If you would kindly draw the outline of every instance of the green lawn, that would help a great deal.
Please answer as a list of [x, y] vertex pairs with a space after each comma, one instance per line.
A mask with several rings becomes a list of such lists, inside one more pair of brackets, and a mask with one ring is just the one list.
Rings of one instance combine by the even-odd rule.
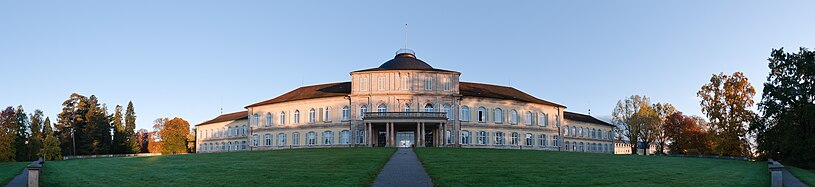
[[41, 180], [45, 186], [355, 186], [370, 185], [395, 149], [391, 148], [328, 148], [324, 149], [304, 149], [198, 154], [158, 156], [149, 157], [111, 158], [86, 159], [47, 162]]
[[415, 150], [435, 184], [441, 186], [557, 186], [561, 185], [570, 186], [769, 186], [770, 180], [766, 163], [715, 159], [641, 156], [525, 150], [431, 148], [420, 148]]
[[12, 179], [17, 175], [19, 175], [22, 171], [30, 162], [0, 162], [0, 186], [4, 186]]
[[791, 166], [785, 166], [786, 169], [800, 180], [810, 186], [815, 186], [815, 172]]

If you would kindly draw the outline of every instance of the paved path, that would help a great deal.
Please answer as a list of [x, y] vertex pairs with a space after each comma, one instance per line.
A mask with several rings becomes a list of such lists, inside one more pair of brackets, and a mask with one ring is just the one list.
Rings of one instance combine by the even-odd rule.
[[397, 152], [393, 154], [389, 161], [386, 164], [383, 169], [378, 175], [373, 185], [374, 187], [395, 186], [408, 186], [412, 187], [425, 186], [434, 186], [429, 176], [426, 172], [418, 158], [411, 148], [398, 148]]
[[798, 179], [793, 175], [786, 169], [783, 169], [782, 176], [783, 186], [803, 187], [805, 187], [808, 186]]
[[28, 169], [26, 168], [24, 168], [21, 174], [18, 175], [11, 180], [6, 186], [7, 187], [23, 187], [27, 186], [28, 178]]

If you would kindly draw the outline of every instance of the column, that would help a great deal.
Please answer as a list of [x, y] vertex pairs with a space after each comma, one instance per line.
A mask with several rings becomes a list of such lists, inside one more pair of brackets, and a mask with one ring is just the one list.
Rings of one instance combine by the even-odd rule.
[[419, 145], [420, 139], [420, 124], [418, 121], [416, 124], [415, 138], [413, 139], [415, 139], [414, 146], [419, 147], [420, 143]]
[[395, 125], [393, 123], [389, 123], [391, 131], [390, 135], [389, 133], [388, 136], [388, 137], [391, 143], [390, 144], [395, 147], [396, 145], [395, 138], [395, 134], [396, 130], [395, 129]]
[[386, 129], [387, 129], [386, 132], [386, 146], [391, 146], [392, 142], [390, 140], [390, 135], [392, 134], [391, 131], [392, 130], [390, 124], [391, 123], [385, 123]]
[[426, 139], [425, 134], [426, 127], [425, 129], [425, 124], [423, 121], [421, 124], [421, 142], [420, 142], [423, 148], [425, 145], [425, 140], [426, 142], [425, 137]]
[[[442, 123], [441, 125], [442, 129], [441, 127], [443, 133], [442, 134], [442, 145], [447, 145], [447, 136], [446, 123]], [[452, 132], [450, 135], [452, 136]]]

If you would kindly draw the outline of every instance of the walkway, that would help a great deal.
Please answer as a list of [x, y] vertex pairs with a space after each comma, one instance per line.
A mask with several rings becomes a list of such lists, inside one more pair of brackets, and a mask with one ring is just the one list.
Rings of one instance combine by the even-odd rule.
[[429, 176], [426, 172], [418, 158], [411, 148], [398, 148], [397, 152], [393, 154], [389, 161], [386, 164], [383, 169], [378, 175], [373, 185], [374, 187], [397, 186], [408, 186], [413, 187], [424, 186], [431, 187], [433, 185]]
[[23, 168], [23, 171], [18, 175], [13, 178], [6, 186], [7, 187], [23, 187], [27, 186], [28, 178], [28, 170], [27, 168]]

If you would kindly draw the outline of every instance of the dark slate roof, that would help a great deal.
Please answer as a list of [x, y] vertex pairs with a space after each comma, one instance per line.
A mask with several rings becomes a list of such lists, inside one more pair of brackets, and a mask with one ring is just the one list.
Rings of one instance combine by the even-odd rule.
[[332, 83], [316, 85], [308, 86], [301, 87], [274, 98], [246, 106], [247, 108], [251, 107], [283, 102], [290, 101], [318, 98], [340, 96], [348, 96], [351, 92], [351, 82], [340, 82], [336, 83]]
[[225, 114], [220, 115], [213, 119], [209, 120], [195, 126], [197, 126], [221, 122], [231, 121], [235, 120], [246, 119], [248, 118], [248, 114], [246, 110], [242, 111]]
[[[316, 85], [301, 87], [274, 98], [249, 105], [245, 108], [251, 107], [298, 100], [329, 97], [342, 96], [348, 96], [351, 92], [351, 82], [340, 82], [336, 83], [332, 83]], [[514, 88], [510, 87], [477, 83], [460, 82], [460, 91], [463, 96], [477, 97], [512, 100], [565, 107], [565, 106], [555, 103], [539, 99]]]
[[408, 53], [399, 53], [392, 59], [386, 62], [377, 68], [374, 68], [356, 71], [355, 72], [377, 71], [388, 70], [420, 70], [432, 71], [455, 72], [447, 70], [436, 69], [431, 66], [425, 62], [417, 58], [414, 54]]
[[541, 104], [552, 105], [561, 107], [565, 107], [565, 106], [555, 103], [543, 100], [530, 95], [526, 93], [511, 87], [478, 83], [460, 82], [460, 93], [464, 96], [479, 97], [499, 99], [503, 99], [520, 101]]
[[589, 123], [593, 123], [597, 124], [606, 125], [614, 127], [615, 126], [607, 122], [600, 120], [589, 115], [572, 112], [566, 111], [564, 111], [564, 118], [570, 120], [580, 121]]

